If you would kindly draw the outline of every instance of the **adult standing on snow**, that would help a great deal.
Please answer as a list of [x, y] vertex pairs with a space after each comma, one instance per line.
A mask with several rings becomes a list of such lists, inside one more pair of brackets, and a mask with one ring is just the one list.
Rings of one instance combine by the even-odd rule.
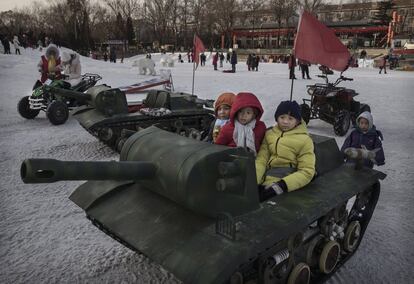
[[80, 55], [75, 52], [70, 53], [66, 52], [63, 52], [61, 56], [61, 60], [62, 70], [65, 76], [65, 81], [71, 84], [71, 86], [78, 84], [80, 82], [81, 72]]
[[110, 52], [109, 56], [110, 58], [110, 62], [116, 63], [116, 59], [117, 57], [116, 52], [114, 47], [112, 47], [111, 49], [110, 47]]
[[386, 68], [386, 64], [388, 57], [388, 55], [384, 55], [381, 60], [380, 63], [380, 67], [379, 65], [380, 71], [379, 69], [379, 74], [381, 74], [382, 70], [384, 70], [384, 74], [387, 74]]
[[214, 70], [217, 70], [217, 67], [219, 55], [218, 52], [213, 56], [213, 58], [212, 63], [214, 67]]
[[221, 69], [223, 66], [224, 56], [225, 55], [221, 52], [219, 56], [220, 64]]
[[232, 73], [235, 73], [236, 72], [237, 56], [236, 52], [237, 51], [233, 50], [231, 56], [230, 62], [232, 66]]
[[4, 54], [11, 54], [10, 51], [10, 43], [7, 37], [8, 36], [4, 36], [1, 40], [2, 45], [3, 43], [4, 50]]
[[259, 67], [260, 57], [261, 56], [257, 55], [256, 56], [254, 59], [254, 67], [253, 71], [259, 71]]
[[46, 49], [45, 53], [46, 54], [41, 56], [41, 60], [38, 64], [38, 69], [40, 73], [41, 71], [41, 82], [44, 83], [50, 76], [54, 79], [60, 79], [61, 75], [60, 71], [60, 65], [61, 61], [58, 48], [54, 44], [50, 44]]
[[311, 79], [309, 75], [309, 68], [310, 64], [309, 62], [305, 60], [299, 59], [299, 64], [302, 74], [302, 79], [305, 79], [305, 74], [307, 79]]
[[22, 54], [20, 52], [20, 43], [18, 39], [18, 36], [15, 35], [13, 39], [13, 43], [15, 50], [15, 54], [20, 54], [18, 55]]

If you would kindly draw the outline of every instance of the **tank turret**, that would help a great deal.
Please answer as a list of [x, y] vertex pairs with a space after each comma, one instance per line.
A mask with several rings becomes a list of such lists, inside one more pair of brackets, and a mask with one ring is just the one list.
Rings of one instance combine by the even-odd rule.
[[31, 159], [24, 161], [21, 170], [23, 182], [51, 182], [67, 179], [89, 179], [71, 194], [70, 199], [85, 211], [88, 218], [101, 230], [126, 246], [147, 256], [167, 269], [185, 283], [318, 283], [326, 281], [334, 272], [352, 256], [361, 242], [376, 205], [380, 191], [379, 180], [385, 178], [384, 173], [365, 167], [359, 169], [344, 163], [342, 154], [333, 138], [312, 135], [315, 148], [317, 176], [307, 185], [301, 189], [274, 197], [263, 203], [259, 203], [255, 169], [255, 157], [242, 148], [232, 148], [201, 142], [164, 131], [155, 127], [149, 127], [132, 135], [125, 143], [120, 156], [120, 162], [63, 162]]

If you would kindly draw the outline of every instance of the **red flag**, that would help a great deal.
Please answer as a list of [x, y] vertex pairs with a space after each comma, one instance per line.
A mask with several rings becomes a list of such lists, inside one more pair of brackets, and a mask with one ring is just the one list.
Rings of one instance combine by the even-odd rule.
[[198, 66], [200, 58], [200, 53], [205, 51], [205, 48], [203, 43], [200, 38], [196, 35], [194, 35], [193, 47], [194, 53], [193, 52], [194, 58], [194, 62], [196, 62], [196, 66]]
[[312, 63], [317, 63], [338, 71], [343, 71], [347, 69], [351, 56], [348, 50], [336, 36], [334, 32], [316, 19], [313, 15], [305, 11], [302, 14], [299, 24], [294, 46], [294, 51], [296, 58], [308, 61]]

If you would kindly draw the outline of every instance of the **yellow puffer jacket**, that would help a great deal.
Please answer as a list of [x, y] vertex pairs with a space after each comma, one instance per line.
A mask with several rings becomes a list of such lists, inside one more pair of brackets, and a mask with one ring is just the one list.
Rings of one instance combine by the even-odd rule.
[[313, 142], [308, 133], [305, 123], [303, 122], [290, 131], [284, 132], [275, 126], [271, 129], [267, 130], [256, 159], [256, 171], [258, 184], [268, 185], [281, 179], [281, 178], [265, 175], [269, 169], [281, 167], [284, 168], [288, 167], [293, 168], [297, 168], [297, 171], [293, 172], [282, 178], [286, 184], [289, 191], [293, 191], [306, 185], [311, 181], [315, 173], [315, 158]]

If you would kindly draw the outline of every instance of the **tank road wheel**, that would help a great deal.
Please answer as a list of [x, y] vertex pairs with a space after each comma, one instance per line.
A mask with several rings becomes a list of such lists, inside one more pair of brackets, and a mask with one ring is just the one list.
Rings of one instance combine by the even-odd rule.
[[346, 110], [342, 110], [335, 116], [335, 120], [333, 125], [335, 134], [339, 136], [343, 136], [347, 133], [350, 126], [350, 113]]
[[313, 268], [318, 266], [318, 259], [320, 254], [321, 248], [321, 246], [323, 242], [323, 237], [320, 235], [319, 235], [315, 237], [310, 241], [307, 251], [306, 259], [306, 263], [310, 264], [308, 265]]
[[360, 238], [361, 227], [359, 221], [352, 221], [347, 227], [344, 239], [344, 250], [348, 252], [353, 252], [356, 248], [359, 242]]
[[201, 132], [194, 128], [190, 128], [188, 132], [188, 137], [196, 140], [201, 140]]
[[115, 150], [119, 153], [121, 152], [122, 148], [125, 143], [127, 139], [128, 138], [122, 137], [120, 137], [116, 140], [115, 145], [116, 149]]
[[64, 103], [60, 101], [53, 101], [48, 107], [46, 113], [47, 116], [49, 120], [52, 124], [57, 125], [64, 124], [67, 120], [69, 115], [69, 111], [67, 105]]
[[309, 106], [310, 105], [308, 105], [304, 103], [300, 105], [302, 119], [304, 120], [306, 124], [308, 124], [310, 119], [311, 114], [311, 110]]
[[115, 144], [118, 137], [117, 136], [113, 130], [114, 129], [112, 129], [108, 127], [103, 127], [98, 130], [98, 135], [97, 133], [99, 140], [100, 140], [106, 144], [111, 147], [116, 146]]
[[304, 263], [298, 263], [293, 269], [289, 276], [287, 283], [290, 284], [308, 284], [310, 280], [310, 269], [308, 265]]
[[39, 114], [40, 110], [36, 110], [30, 109], [29, 98], [29, 96], [23, 96], [18, 103], [17, 108], [20, 115], [24, 118], [29, 119], [33, 119]]
[[326, 274], [328, 274], [333, 271], [339, 259], [340, 253], [340, 244], [335, 241], [329, 241], [323, 248], [319, 261], [319, 267], [320, 271]]

